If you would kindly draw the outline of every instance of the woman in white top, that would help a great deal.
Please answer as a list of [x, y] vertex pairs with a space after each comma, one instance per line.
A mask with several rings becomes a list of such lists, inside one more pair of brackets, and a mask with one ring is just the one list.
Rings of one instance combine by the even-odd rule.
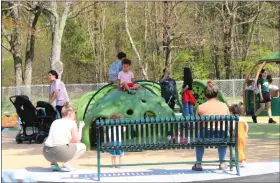
[[[79, 122], [79, 129], [75, 121], [74, 121], [76, 117], [75, 110], [69, 102], [66, 102], [62, 109], [62, 119], [58, 119], [53, 122], [50, 129], [49, 135], [44, 144], [43, 153], [44, 157], [51, 163], [51, 167], [53, 171], [66, 171], [68, 172], [73, 170], [70, 165], [71, 161], [77, 158], [83, 154], [86, 150], [86, 145], [80, 142], [82, 135], [82, 130], [84, 126], [84, 122]], [[57, 162], [63, 162], [63, 166], [61, 167], [58, 166]]]

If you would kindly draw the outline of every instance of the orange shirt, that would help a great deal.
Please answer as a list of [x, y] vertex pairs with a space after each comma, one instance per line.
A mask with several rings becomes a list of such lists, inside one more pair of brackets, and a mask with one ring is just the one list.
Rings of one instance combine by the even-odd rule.
[[[215, 99], [211, 99], [204, 103], [198, 106], [196, 113], [198, 116], [202, 116], [219, 115], [230, 115], [229, 109], [227, 105], [224, 103], [219, 101], [218, 99], [214, 98]], [[203, 126], [205, 126], [204, 124], [203, 122]], [[219, 124], [218, 126], [220, 126]]]

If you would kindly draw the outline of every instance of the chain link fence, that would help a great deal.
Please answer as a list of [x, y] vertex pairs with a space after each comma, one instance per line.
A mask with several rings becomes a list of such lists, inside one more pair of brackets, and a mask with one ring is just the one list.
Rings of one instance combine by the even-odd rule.
[[[2, 112], [14, 110], [14, 108], [9, 100], [9, 96], [10, 97], [17, 94], [23, 94], [30, 93], [29, 97], [31, 101], [35, 104], [37, 101], [41, 100], [48, 101], [49, 96], [50, 86], [48, 85], [33, 85], [29, 87], [28, 86], [10, 87], [1, 87], [2, 93], [2, 101], [1, 99], [2, 107]], [[242, 100], [241, 94], [243, 89], [244, 79], [234, 79], [230, 80], [215, 80], [220, 90], [223, 94], [229, 104], [241, 102]], [[69, 97], [73, 103], [77, 103], [81, 96], [88, 92], [99, 89], [108, 83], [96, 83], [94, 84], [66, 84], [66, 87]], [[280, 85], [280, 78], [273, 78], [273, 84], [279, 87]], [[178, 87], [181, 87], [183, 81], [178, 81], [177, 84]]]

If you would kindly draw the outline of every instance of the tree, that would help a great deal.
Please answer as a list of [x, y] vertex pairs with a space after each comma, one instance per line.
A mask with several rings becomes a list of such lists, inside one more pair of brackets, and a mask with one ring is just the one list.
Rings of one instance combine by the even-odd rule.
[[[31, 2], [30, 7], [31, 8], [32, 8], [29, 12], [28, 30], [28, 34], [26, 42], [25, 64], [25, 75], [24, 79], [25, 85], [26, 85], [30, 86], [32, 83], [32, 66], [34, 58], [35, 44], [36, 25], [41, 14], [42, 10], [40, 6], [39, 7], [38, 2]], [[30, 94], [30, 90], [26, 93]]]
[[[21, 29], [20, 25], [21, 21], [20, 7], [16, 4], [13, 2], [6, 2], [7, 4], [7, 8], [3, 10], [2, 8], [2, 22], [8, 22], [3, 19], [6, 18], [12, 25], [12, 33], [8, 33], [4, 26], [4, 23], [1, 24], [2, 32], [2, 36], [5, 37], [5, 38], [9, 45], [9, 47], [8, 47], [4, 45], [4, 40], [1, 44], [1, 46], [11, 53], [13, 55], [14, 63], [15, 76], [16, 76], [15, 80], [16, 86], [19, 86], [23, 84], [23, 76], [22, 63], [22, 59], [21, 57], [22, 55], [20, 47], [21, 46], [20, 37], [20, 33]], [[6, 10], [9, 10], [9, 16], [3, 16], [3, 12]], [[17, 94], [19, 94], [20, 90], [17, 90]]]
[[65, 2], [63, 6], [63, 10], [61, 15], [60, 16], [57, 7], [57, 2], [53, 1], [49, 2], [43, 3], [44, 13], [48, 18], [50, 22], [50, 24], [52, 35], [52, 44], [50, 58], [50, 65], [51, 69], [57, 71], [59, 78], [61, 78], [63, 71], [63, 64], [61, 61], [61, 43], [66, 21], [70, 14], [70, 7], [71, 7], [73, 3], [71, 2]]
[[131, 45], [135, 54], [136, 54], [138, 62], [140, 66], [140, 70], [141, 70], [143, 75], [145, 79], [148, 79], [148, 76], [146, 72], [142, 63], [142, 62], [139, 52], [138, 52], [136, 47], [131, 36], [130, 31], [129, 33], [128, 22], [128, 18], [127, 13], [128, 9], [127, 0], [125, 3], [125, 29], [129, 39]]
[[[6, 47], [2, 41], [2, 47], [9, 51], [13, 56], [14, 60], [14, 64], [16, 79], [16, 86], [24, 85], [30, 86], [32, 79], [32, 65], [34, 57], [35, 45], [35, 41], [36, 25], [39, 17], [41, 13], [41, 9], [37, 2], [26, 3], [28, 5], [21, 4], [20, 2], [14, 3], [16, 2], [7, 2], [7, 8], [2, 9], [2, 13], [9, 13], [2, 17], [2, 21], [5, 22], [8, 22], [3, 19], [4, 18], [9, 21], [13, 21], [11, 23], [13, 31], [9, 34], [6, 30], [3, 22], [2, 25], [2, 36], [4, 36], [9, 44], [9, 48]], [[22, 20], [22, 16], [23, 12], [21, 11], [21, 7], [24, 7], [24, 9], [28, 10], [28, 34], [26, 40], [25, 64], [24, 67], [22, 62], [23, 58], [22, 57], [21, 44], [20, 39], [21, 41], [21, 28], [24, 23]], [[24, 91], [26, 95], [30, 96], [30, 87], [29, 87]], [[17, 95], [23, 92], [18, 90], [17, 90]]]

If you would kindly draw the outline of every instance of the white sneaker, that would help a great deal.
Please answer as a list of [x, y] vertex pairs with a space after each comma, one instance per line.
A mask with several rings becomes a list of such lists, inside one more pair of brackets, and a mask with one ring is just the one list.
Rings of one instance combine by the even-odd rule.
[[247, 165], [245, 161], [244, 161], [240, 163], [239, 162], [240, 167], [246, 167], [246, 165]]

